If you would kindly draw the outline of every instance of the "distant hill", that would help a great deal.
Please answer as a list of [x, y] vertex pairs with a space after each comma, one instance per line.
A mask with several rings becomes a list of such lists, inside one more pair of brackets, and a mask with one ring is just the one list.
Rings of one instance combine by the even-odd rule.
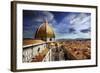
[[56, 39], [56, 41], [64, 41], [75, 40], [92, 40], [89, 38], [77, 38], [75, 39]]

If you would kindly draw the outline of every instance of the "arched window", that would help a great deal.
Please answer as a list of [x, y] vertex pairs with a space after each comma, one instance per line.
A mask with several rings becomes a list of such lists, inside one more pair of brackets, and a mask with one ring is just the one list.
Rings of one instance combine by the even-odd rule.
[[52, 38], [50, 38], [50, 41], [52, 41]]
[[40, 48], [38, 48], [38, 53], [40, 50]]

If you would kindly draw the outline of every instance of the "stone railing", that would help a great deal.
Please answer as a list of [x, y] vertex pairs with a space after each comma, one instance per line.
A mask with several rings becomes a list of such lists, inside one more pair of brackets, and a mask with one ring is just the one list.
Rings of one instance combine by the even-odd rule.
[[43, 60], [43, 62], [51, 61], [51, 48], [46, 55]]

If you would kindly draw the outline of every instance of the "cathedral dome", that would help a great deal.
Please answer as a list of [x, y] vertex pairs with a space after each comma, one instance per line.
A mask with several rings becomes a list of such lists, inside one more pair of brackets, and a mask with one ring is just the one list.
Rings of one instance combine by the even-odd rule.
[[42, 39], [49, 38], [55, 38], [55, 35], [52, 27], [49, 25], [47, 20], [42, 24], [40, 25], [36, 32], [35, 37], [36, 38], [44, 38]]

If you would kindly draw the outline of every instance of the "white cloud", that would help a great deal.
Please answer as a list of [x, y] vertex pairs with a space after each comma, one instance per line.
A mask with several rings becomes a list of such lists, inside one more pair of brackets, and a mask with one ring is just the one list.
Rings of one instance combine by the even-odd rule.
[[43, 22], [46, 18], [48, 21], [52, 21], [54, 17], [55, 16], [51, 13], [47, 11], [41, 11], [40, 14], [39, 14], [34, 17], [33, 17], [32, 21], [35, 22], [33, 21], [39, 22]]
[[45, 17], [48, 17], [46, 18], [50, 21], [53, 20], [54, 17], [52, 13], [45, 11], [43, 12], [41, 13], [43, 13]]
[[67, 26], [67, 28], [73, 28], [77, 30], [85, 29], [90, 27], [91, 23], [91, 16], [84, 13], [79, 13], [81, 14], [71, 14], [65, 17], [61, 23], [62, 23], [62, 25], [63, 27], [65, 23]]
[[[69, 15], [65, 16], [65, 18], [61, 21], [61, 23], [59, 24], [60, 26], [57, 27], [58, 28], [58, 30], [56, 29], [56, 31], [58, 31], [58, 36], [59, 38], [90, 38], [90, 32], [87, 32], [87, 33], [82, 33], [82, 32], [79, 32], [84, 29], [91, 29], [91, 17], [90, 14], [86, 14], [86, 13], [77, 13], [77, 14], [76, 13], [70, 13]], [[72, 33], [68, 33], [68, 31], [71, 28], [75, 29], [75, 34]], [[65, 32], [64, 34], [61, 35], [59, 32]], [[62, 29], [60, 29], [61, 27]], [[65, 34], [66, 33], [66, 34]]]

